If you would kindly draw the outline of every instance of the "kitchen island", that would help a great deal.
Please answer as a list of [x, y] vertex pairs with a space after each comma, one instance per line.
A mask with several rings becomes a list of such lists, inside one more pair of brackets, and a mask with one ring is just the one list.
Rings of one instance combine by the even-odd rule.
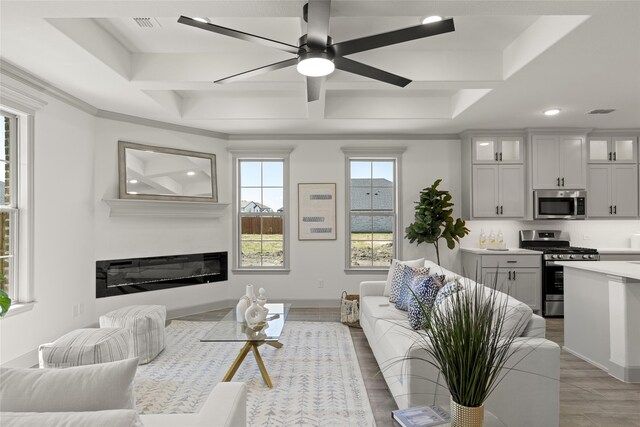
[[588, 261], [572, 262], [556, 262], [564, 267], [564, 349], [580, 358], [604, 370], [614, 377], [626, 382], [640, 382], [640, 262], [618, 261]]

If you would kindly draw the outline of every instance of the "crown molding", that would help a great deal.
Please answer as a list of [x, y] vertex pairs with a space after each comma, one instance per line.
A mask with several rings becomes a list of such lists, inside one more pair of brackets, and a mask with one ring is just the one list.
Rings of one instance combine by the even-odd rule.
[[228, 147], [227, 150], [233, 157], [241, 157], [282, 158], [288, 157], [295, 147], [289, 146], [275, 147], [269, 148], [262, 146], [257, 146], [255, 147]]
[[341, 151], [348, 156], [400, 156], [407, 150], [407, 146], [389, 147], [350, 147], [341, 147]]
[[229, 134], [209, 130], [176, 124], [150, 119], [104, 110], [97, 110], [96, 117], [111, 120], [130, 123], [162, 129], [184, 133], [215, 138], [227, 141], [229, 138]]
[[229, 134], [229, 140], [247, 141], [266, 140], [294, 140], [298, 141], [313, 140], [398, 140], [402, 141], [407, 140], [419, 140], [423, 141], [430, 140], [460, 140], [459, 134], [369, 134], [365, 133], [361, 134], [340, 134]]

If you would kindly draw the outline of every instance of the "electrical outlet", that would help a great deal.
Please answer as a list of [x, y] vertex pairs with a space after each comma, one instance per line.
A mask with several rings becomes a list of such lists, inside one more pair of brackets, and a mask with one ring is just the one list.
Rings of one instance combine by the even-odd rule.
[[592, 238], [592, 236], [590, 235], [583, 235], [583, 240], [591, 240]]
[[82, 303], [78, 305], [78, 314], [81, 315], [84, 313], [84, 304]]
[[318, 288], [322, 288], [324, 287], [324, 283], [323, 279], [318, 279], [317, 282]]

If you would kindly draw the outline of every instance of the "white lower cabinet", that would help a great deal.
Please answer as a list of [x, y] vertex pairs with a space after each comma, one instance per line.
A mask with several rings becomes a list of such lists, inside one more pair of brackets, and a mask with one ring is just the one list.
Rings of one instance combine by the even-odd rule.
[[503, 253], [491, 253], [485, 250], [471, 249], [462, 248], [462, 259], [463, 269], [468, 277], [474, 279], [476, 270], [481, 276], [474, 280], [487, 286], [509, 294], [516, 299], [526, 304], [539, 313], [541, 309], [541, 264], [542, 256], [538, 253], [516, 254], [510, 255]]

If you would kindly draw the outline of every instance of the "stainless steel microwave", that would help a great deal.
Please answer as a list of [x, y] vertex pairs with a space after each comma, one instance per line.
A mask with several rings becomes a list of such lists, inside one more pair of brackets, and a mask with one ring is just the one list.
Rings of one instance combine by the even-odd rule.
[[585, 219], [586, 215], [586, 191], [582, 190], [538, 190], [534, 192], [534, 219]]

